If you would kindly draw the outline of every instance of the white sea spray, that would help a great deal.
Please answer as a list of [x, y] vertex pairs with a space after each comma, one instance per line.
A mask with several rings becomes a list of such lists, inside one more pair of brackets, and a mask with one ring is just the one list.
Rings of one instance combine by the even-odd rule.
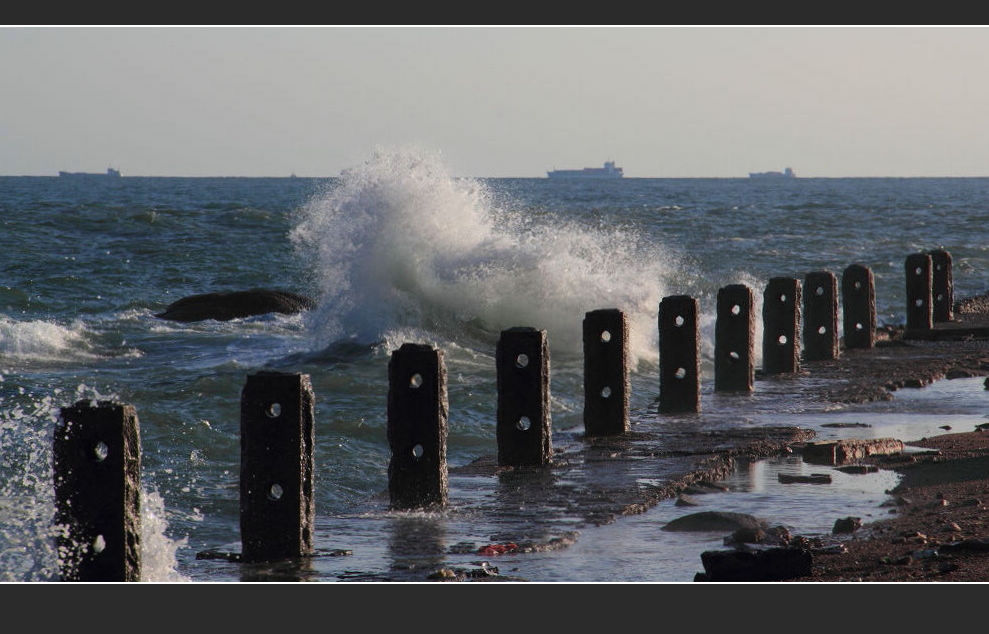
[[363, 341], [395, 340], [394, 334], [416, 328], [435, 341], [453, 341], [466, 332], [490, 342], [503, 328], [529, 326], [547, 330], [552, 350], [579, 355], [582, 346], [581, 323], [585, 312], [600, 308], [621, 308], [630, 318], [630, 349], [634, 358], [654, 359], [657, 355], [655, 313], [671, 279], [678, 275], [676, 258], [663, 245], [648, 241], [630, 228], [592, 228], [575, 221], [549, 217], [539, 223], [513, 210], [496, 207], [490, 192], [480, 180], [450, 177], [439, 158], [416, 150], [379, 151], [365, 163], [345, 173], [339, 186], [303, 205], [291, 235], [294, 244], [311, 259], [322, 296], [321, 304], [311, 317], [316, 347], [351, 337]]

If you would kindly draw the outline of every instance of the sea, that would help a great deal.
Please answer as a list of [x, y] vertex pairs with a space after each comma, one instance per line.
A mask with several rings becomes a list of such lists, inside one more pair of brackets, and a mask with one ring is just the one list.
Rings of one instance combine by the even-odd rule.
[[[899, 390], [891, 402], [823, 407], [795, 402], [780, 388], [765, 389], [756, 413], [743, 400], [717, 401], [712, 393], [714, 310], [719, 287], [742, 283], [754, 289], [757, 316], [767, 280], [862, 264], [874, 271], [879, 326], [905, 323], [904, 258], [913, 253], [944, 247], [953, 257], [955, 298], [983, 294], [989, 287], [989, 178], [631, 178], [581, 181], [454, 176], [440, 156], [428, 152], [382, 149], [335, 177], [210, 178], [142, 177], [67, 179], [51, 176], [0, 176], [0, 582], [58, 582], [51, 444], [61, 408], [82, 399], [119, 401], [136, 407], [141, 437], [142, 580], [147, 582], [338, 581], [423, 581], [431, 568], [499, 569], [529, 582], [690, 582], [701, 567], [699, 554], [724, 536], [663, 533], [661, 526], [686, 511], [669, 500], [643, 513], [598, 526], [575, 523], [573, 545], [553, 552], [505, 554], [495, 562], [479, 563], [476, 549], [499, 538], [483, 513], [472, 510], [477, 499], [500, 494], [482, 477], [469, 492], [451, 479], [449, 509], [429, 512], [388, 510], [387, 369], [390, 354], [405, 342], [429, 344], [444, 351], [449, 399], [448, 465], [455, 468], [495, 455], [495, 347], [502, 330], [521, 325], [546, 330], [550, 348], [552, 425], [561, 442], [582, 442], [582, 317], [589, 310], [618, 307], [630, 317], [631, 427], [662, 434], [667, 421], [658, 411], [658, 305], [665, 295], [691, 295], [700, 303], [702, 406], [753, 425], [799, 425], [833, 437], [831, 422], [855, 423], [861, 433], [912, 440], [937, 433], [944, 424], [964, 432], [985, 420], [987, 394], [978, 378], [940, 381], [922, 390]], [[240, 394], [248, 375], [265, 370], [308, 373], [315, 393], [315, 545], [319, 555], [301, 567], [290, 564], [246, 573], [243, 563], [199, 556], [203, 552], [239, 553]], [[854, 476], [837, 473], [831, 486], [778, 484], [777, 473], [807, 471], [798, 458], [783, 456], [743, 465], [710, 500], [719, 509], [755, 513], [806, 533], [827, 533], [837, 514], [878, 518], [897, 476], [891, 472]], [[185, 295], [254, 288], [282, 289], [314, 297], [316, 308], [295, 315], [267, 314], [225, 321], [173, 322], [154, 316]], [[542, 510], [519, 504], [516, 522], [537, 521]]]

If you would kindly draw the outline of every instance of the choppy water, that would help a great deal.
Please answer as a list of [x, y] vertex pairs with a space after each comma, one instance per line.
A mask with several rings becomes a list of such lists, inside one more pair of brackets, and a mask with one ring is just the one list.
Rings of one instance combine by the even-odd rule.
[[[239, 580], [235, 567], [194, 559], [205, 548], [238, 549], [239, 394], [246, 375], [264, 367], [310, 373], [317, 399], [316, 498], [318, 526], [358, 523], [364, 532], [349, 545], [356, 557], [385, 550], [391, 516], [361, 516], [387, 485], [388, 448], [385, 437], [388, 354], [405, 341], [429, 343], [445, 350], [450, 404], [449, 464], [458, 466], [495, 452], [494, 347], [501, 329], [523, 325], [547, 329], [551, 348], [554, 431], [582, 426], [581, 319], [586, 310], [617, 306], [631, 315], [633, 419], [654, 419], [658, 392], [656, 310], [664, 295], [690, 294], [700, 299], [705, 378], [711, 380], [715, 298], [720, 286], [748, 283], [759, 297], [767, 279], [865, 263], [875, 272], [879, 323], [904, 323], [903, 260], [909, 253], [943, 246], [953, 254], [956, 297], [985, 292], [989, 258], [983, 227], [989, 216], [989, 179], [801, 179], [779, 183], [729, 179], [627, 179], [617, 182], [568, 183], [538, 179], [453, 179], [439, 160], [426, 154], [377, 153], [339, 179], [124, 178], [116, 182], [66, 182], [54, 177], [0, 177], [0, 580], [52, 580], [58, 577], [52, 545], [51, 437], [59, 408], [81, 398], [112, 398], [135, 405], [141, 418], [146, 578], [157, 580]], [[928, 435], [951, 416], [959, 429], [982, 416], [980, 387], [951, 382], [963, 391], [932, 407], [906, 398], [860, 411], [756, 413], [757, 422], [818, 427], [825, 417], [867, 416], [876, 431], [902, 420], [904, 438]], [[269, 315], [224, 322], [172, 323], [153, 318], [167, 304], [187, 294], [272, 286], [313, 295], [320, 306], [304, 316]], [[551, 580], [618, 580], [606, 558], [582, 560], [557, 553], [552, 563], [533, 557], [515, 564], [532, 578]], [[623, 539], [653, 551], [669, 548], [645, 536], [665, 521], [663, 508], [581, 537], [573, 552], [596, 545], [599, 556], [626, 526]], [[685, 571], [659, 557], [640, 574], [643, 580], [690, 580]], [[341, 578], [331, 566], [315, 575], [321, 580]]]

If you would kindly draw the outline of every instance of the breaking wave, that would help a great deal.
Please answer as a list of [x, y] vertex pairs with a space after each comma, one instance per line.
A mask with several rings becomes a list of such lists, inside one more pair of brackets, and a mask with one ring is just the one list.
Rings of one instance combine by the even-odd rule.
[[551, 348], [559, 352], [579, 354], [582, 348], [582, 319], [585, 312], [601, 308], [620, 308], [630, 318], [630, 351], [635, 359], [656, 359], [656, 310], [679, 265], [670, 251], [627, 228], [591, 227], [545, 214], [534, 218], [509, 207], [496, 205], [486, 185], [475, 179], [451, 177], [436, 156], [417, 151], [379, 151], [362, 165], [344, 172], [337, 186], [311, 200], [299, 210], [291, 237], [296, 248], [313, 263], [315, 282], [322, 294], [320, 306], [310, 316], [316, 346], [326, 346], [339, 340], [388, 341], [411, 334], [436, 343], [473, 340], [489, 345], [505, 327], [529, 326], [547, 330]]

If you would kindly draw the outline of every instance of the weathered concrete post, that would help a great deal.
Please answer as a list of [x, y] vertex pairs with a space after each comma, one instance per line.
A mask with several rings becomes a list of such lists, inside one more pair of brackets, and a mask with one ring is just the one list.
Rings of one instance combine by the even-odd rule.
[[801, 283], [798, 279], [778, 277], [770, 280], [764, 292], [763, 311], [764, 332], [763, 339], [763, 371], [768, 374], [794, 373], [799, 371], [800, 345], [798, 337], [800, 330]]
[[931, 256], [933, 268], [932, 277], [932, 289], [933, 303], [932, 316], [934, 322], [947, 322], [953, 320], [953, 293], [952, 260], [950, 253], [943, 249], [929, 251]]
[[502, 331], [496, 350], [497, 398], [497, 425], [498, 465], [511, 466], [544, 465], [549, 463], [552, 455], [550, 400], [549, 351], [546, 331], [525, 327], [517, 327]]
[[393, 509], [401, 510], [446, 505], [448, 496], [447, 446], [448, 420], [447, 378], [443, 352], [427, 345], [406, 343], [393, 352], [389, 364], [389, 387], [387, 409], [387, 435], [392, 454], [388, 469], [390, 501]]
[[241, 395], [240, 433], [241, 437], [240, 492], [240, 522], [243, 562], [269, 561], [306, 556], [313, 552], [313, 531], [315, 511], [313, 493], [314, 400], [309, 375], [275, 372], [260, 372], [248, 376]]
[[803, 356], [806, 361], [829, 360], [837, 358], [839, 353], [838, 324], [837, 278], [833, 273], [826, 271], [809, 272], [805, 277], [803, 292], [804, 327], [803, 332]]
[[660, 393], [659, 411], [665, 413], [700, 412], [700, 370], [698, 326], [698, 301], [690, 296], [669, 296], [662, 299], [659, 307]]
[[141, 567], [140, 473], [141, 465], [139, 424], [135, 408], [130, 405], [101, 401], [95, 404], [84, 400], [60, 409], [61, 419], [53, 438], [53, 470], [56, 505], [55, 523], [66, 528], [56, 539], [60, 562], [60, 573], [63, 580], [88, 582], [103, 581], [140, 581]]
[[741, 284], [733, 284], [719, 289], [717, 300], [715, 338], [715, 391], [746, 391], [751, 392], [754, 388], [754, 348], [755, 336], [754, 303], [752, 291], [748, 286]]
[[852, 264], [845, 269], [842, 276], [842, 293], [844, 344], [846, 349], [863, 348], [871, 348], [875, 347], [876, 311], [874, 277], [871, 269], [859, 264]]
[[602, 309], [586, 313], [583, 323], [584, 377], [584, 414], [585, 436], [622, 434], [628, 430], [629, 394], [628, 349], [628, 321], [626, 315], [618, 309]]
[[928, 330], [933, 327], [932, 310], [932, 256], [925, 253], [917, 253], [907, 256], [905, 263], [906, 275], [907, 315], [906, 326], [908, 330]]

